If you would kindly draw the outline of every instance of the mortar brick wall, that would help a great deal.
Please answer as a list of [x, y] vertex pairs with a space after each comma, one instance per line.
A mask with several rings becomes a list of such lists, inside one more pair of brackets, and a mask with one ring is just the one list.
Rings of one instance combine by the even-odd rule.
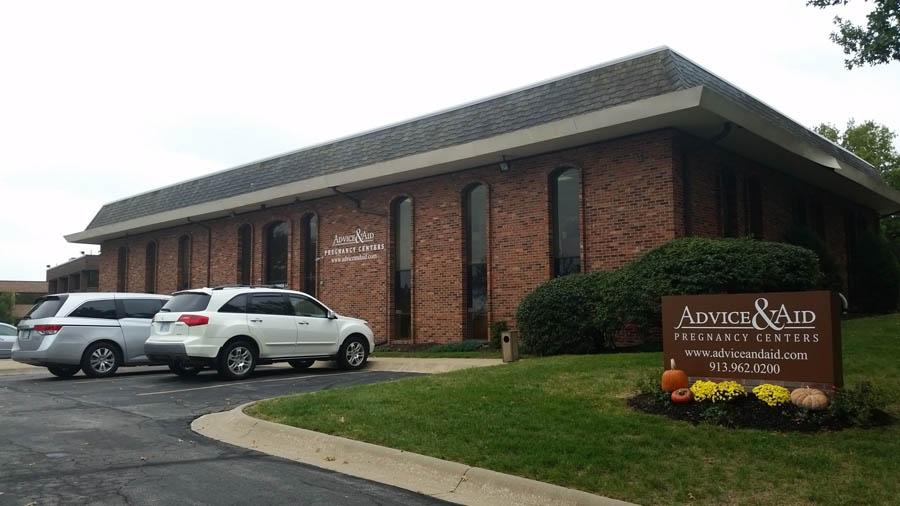
[[[522, 297], [552, 276], [550, 179], [559, 169], [578, 168], [581, 179], [580, 209], [582, 244], [582, 265], [585, 271], [617, 269], [645, 252], [685, 233], [684, 206], [690, 207], [694, 234], [713, 237], [722, 235], [719, 169], [725, 163], [736, 171], [739, 189], [749, 175], [758, 174], [763, 185], [765, 238], [780, 241], [791, 222], [790, 192], [796, 186], [823, 199], [828, 227], [827, 242], [843, 262], [843, 211], [849, 204], [771, 170], [716, 148], [686, 149], [687, 143], [696, 141], [675, 130], [662, 130], [509, 161], [510, 171], [501, 173], [497, 164], [351, 193], [361, 207], [344, 194], [260, 210], [198, 224], [191, 224], [104, 242], [101, 257], [101, 290], [116, 290], [117, 249], [123, 245], [129, 247], [128, 291], [144, 291], [146, 243], [158, 241], [157, 292], [170, 294], [176, 287], [178, 238], [187, 233], [192, 238], [191, 287], [237, 283], [238, 227], [249, 223], [253, 231], [251, 280], [264, 284], [265, 228], [279, 219], [289, 225], [288, 284], [291, 289], [302, 289], [303, 250], [301, 224], [307, 213], [318, 215], [317, 296], [337, 312], [369, 320], [378, 342], [393, 336], [391, 202], [408, 196], [413, 203], [412, 314], [413, 344], [459, 341], [466, 338], [463, 192], [476, 183], [488, 186], [487, 214], [489, 322], [505, 320], [515, 328], [515, 310]], [[333, 256], [324, 256], [336, 235], [354, 234], [357, 228], [375, 234], [375, 244], [385, 243], [385, 249], [373, 252], [375, 259], [332, 263]], [[746, 234], [745, 198], [738, 198], [738, 230]], [[691, 198], [686, 202], [682, 177], [686, 169], [690, 174]], [[639, 336], [623, 333], [618, 345], [638, 344]], [[210, 227], [211, 251], [207, 247], [207, 230], [203, 225]]]

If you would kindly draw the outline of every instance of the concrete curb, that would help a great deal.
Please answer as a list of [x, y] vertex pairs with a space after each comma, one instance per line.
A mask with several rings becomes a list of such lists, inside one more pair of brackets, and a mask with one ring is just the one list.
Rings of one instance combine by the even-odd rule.
[[231, 444], [326, 469], [402, 488], [460, 504], [482, 506], [518, 505], [527, 506], [626, 506], [632, 504], [621, 501], [541, 482], [426, 456], [261, 420], [245, 414], [244, 409], [254, 403], [247, 403], [231, 410], [202, 416], [191, 424], [192, 430], [204, 436]]
[[34, 366], [13, 361], [12, 359], [2, 359], [0, 362], [0, 375], [29, 374], [47, 372], [46, 368]]

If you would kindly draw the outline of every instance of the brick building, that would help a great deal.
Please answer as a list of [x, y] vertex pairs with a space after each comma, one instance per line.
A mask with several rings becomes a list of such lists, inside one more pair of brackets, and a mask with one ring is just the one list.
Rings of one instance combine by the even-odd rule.
[[100, 254], [83, 254], [79, 257], [70, 259], [66, 262], [47, 269], [46, 274], [47, 282], [50, 293], [97, 292], [99, 287], [99, 264]]
[[523, 296], [540, 283], [567, 272], [615, 269], [650, 249], [678, 236], [753, 236], [779, 241], [794, 222], [806, 223], [823, 237], [844, 269], [852, 259], [852, 244], [862, 229], [877, 227], [878, 217], [900, 211], [900, 194], [887, 186], [869, 164], [800, 125], [666, 47], [595, 67], [460, 107], [180, 183], [105, 205], [84, 231], [65, 237], [71, 242], [101, 244], [100, 290], [169, 292], [182, 288], [236, 283], [281, 284], [315, 294], [339, 312], [368, 319], [379, 339], [403, 344], [485, 338], [489, 322], [505, 320], [514, 326], [514, 310]]

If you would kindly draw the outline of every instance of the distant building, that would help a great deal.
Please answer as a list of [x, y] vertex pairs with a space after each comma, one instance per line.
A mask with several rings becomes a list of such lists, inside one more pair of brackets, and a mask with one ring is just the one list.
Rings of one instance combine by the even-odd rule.
[[11, 293], [14, 301], [13, 316], [16, 320], [24, 316], [34, 303], [36, 299], [48, 293], [48, 284], [44, 281], [10, 281], [0, 280], [0, 294], [7, 293]]
[[45, 290], [49, 289], [50, 293], [97, 292], [99, 287], [99, 263], [100, 255], [89, 254], [72, 259], [67, 262], [48, 269], [46, 275], [47, 282]]

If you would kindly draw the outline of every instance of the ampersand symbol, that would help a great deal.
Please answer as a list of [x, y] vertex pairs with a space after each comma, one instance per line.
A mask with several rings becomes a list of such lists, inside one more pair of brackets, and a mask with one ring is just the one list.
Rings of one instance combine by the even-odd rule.
[[784, 326], [779, 327], [766, 315], [765, 310], [768, 307], [769, 303], [767, 299], [761, 297], [757, 299], [754, 304], [757, 314], [753, 316], [752, 323], [755, 329], [759, 330], [763, 330], [767, 327], [758, 325], [758, 318], [762, 317], [762, 318], [767, 324], [767, 326], [774, 330], [782, 330]]

